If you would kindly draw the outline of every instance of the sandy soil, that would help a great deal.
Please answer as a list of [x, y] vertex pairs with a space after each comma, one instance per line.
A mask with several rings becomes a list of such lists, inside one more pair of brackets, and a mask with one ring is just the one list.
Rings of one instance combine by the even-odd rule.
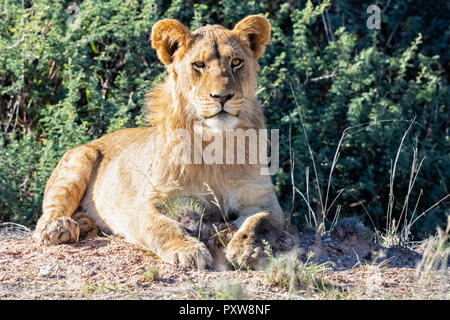
[[[239, 281], [245, 289], [248, 299], [426, 299], [450, 299], [450, 275], [448, 269], [442, 272], [433, 272], [425, 282], [418, 281], [419, 277], [414, 268], [421, 257], [419, 253], [400, 248], [384, 249], [357, 239], [332, 237], [318, 237], [312, 234], [301, 234], [284, 239], [285, 248], [295, 246], [300, 256], [304, 258], [309, 250], [315, 252], [314, 258], [317, 263], [328, 261], [334, 261], [333, 270], [326, 271], [324, 275], [339, 291], [334, 290], [322, 292], [290, 292], [285, 288], [269, 284], [263, 271], [233, 270], [224, 271], [206, 270], [182, 270], [160, 261], [156, 256], [149, 252], [127, 243], [118, 237], [99, 237], [82, 240], [78, 243], [55, 246], [42, 246], [28, 235], [23, 234], [18, 236], [4, 235], [0, 237], [0, 299], [205, 299], [213, 297], [218, 287], [227, 281]], [[145, 274], [149, 270], [157, 270], [158, 276], [156, 280]]]

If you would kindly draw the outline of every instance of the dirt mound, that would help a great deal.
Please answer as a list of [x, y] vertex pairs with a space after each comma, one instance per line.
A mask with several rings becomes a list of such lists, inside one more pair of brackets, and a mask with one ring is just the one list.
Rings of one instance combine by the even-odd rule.
[[[302, 261], [306, 259], [308, 252], [314, 252], [312, 260], [318, 263], [324, 263], [328, 261], [333, 261], [333, 270], [344, 270], [353, 269], [365, 264], [376, 264], [381, 262], [388, 267], [397, 267], [414, 268], [421, 259], [422, 256], [418, 253], [404, 247], [399, 247], [383, 248], [370, 239], [366, 239], [352, 236], [346, 237], [341, 237], [334, 233], [328, 236], [320, 236], [313, 232], [304, 232], [292, 237], [290, 241], [293, 243], [292, 247], [300, 249]], [[289, 248], [284, 246], [285, 249]]]

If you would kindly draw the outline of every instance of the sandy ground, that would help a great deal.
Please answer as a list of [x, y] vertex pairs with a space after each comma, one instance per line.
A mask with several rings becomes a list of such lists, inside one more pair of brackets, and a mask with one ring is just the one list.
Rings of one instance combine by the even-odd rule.
[[[158, 257], [149, 252], [127, 243], [119, 237], [99, 237], [82, 240], [78, 243], [55, 246], [43, 246], [27, 235], [17, 236], [0, 236], [0, 299], [201, 299], [211, 298], [220, 286], [228, 282], [240, 282], [245, 290], [247, 299], [450, 299], [450, 277], [449, 270], [431, 273], [430, 277], [424, 281], [418, 281], [419, 277], [414, 268], [421, 257], [419, 253], [400, 248], [382, 249], [354, 239], [340, 239], [329, 237], [318, 237], [311, 234], [300, 234], [289, 240], [286, 246], [297, 245], [299, 254], [304, 258], [307, 251], [314, 251], [316, 262], [334, 261], [333, 269], [325, 272], [324, 277], [340, 290], [317, 292], [291, 291], [276, 285], [269, 284], [263, 271], [233, 270], [224, 271], [206, 270], [183, 270], [160, 261]], [[158, 275], [157, 279], [151, 279], [145, 272], [149, 270], [157, 270]]]
[[[218, 272], [214, 271], [182, 270], [162, 262], [154, 255], [124, 241], [117, 237], [99, 238], [80, 241], [74, 245], [41, 246], [33, 238], [17, 239], [3, 239], [0, 243], [0, 299], [81, 299], [85, 298], [96, 299], [196, 299], [201, 298], [201, 291], [213, 290], [222, 281], [239, 279], [253, 299], [276, 299], [281, 297], [283, 291], [276, 287], [272, 287], [265, 282], [263, 272], [233, 271]], [[155, 281], [147, 280], [144, 275], [146, 270], [157, 267], [159, 279]]]

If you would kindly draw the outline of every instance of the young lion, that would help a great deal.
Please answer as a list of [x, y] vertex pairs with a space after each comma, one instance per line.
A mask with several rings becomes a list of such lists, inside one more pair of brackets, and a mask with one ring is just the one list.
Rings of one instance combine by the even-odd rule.
[[[284, 227], [283, 214], [275, 195], [270, 177], [260, 173], [261, 164], [184, 163], [174, 151], [180, 144], [180, 128], [195, 137], [202, 133], [211, 135], [235, 129], [265, 129], [265, 123], [262, 109], [255, 96], [256, 77], [259, 67], [257, 60], [263, 53], [270, 38], [270, 24], [264, 17], [253, 15], [242, 19], [231, 31], [219, 25], [207, 25], [191, 32], [177, 20], [168, 19], [157, 22], [152, 29], [151, 42], [168, 73], [165, 79], [151, 90], [146, 101], [148, 127], [120, 130], [66, 152], [54, 170], [46, 186], [43, 203], [43, 214], [39, 220], [34, 235], [45, 244], [56, 244], [76, 242], [80, 236], [98, 229], [123, 236], [126, 240], [154, 252], [164, 260], [177, 266], [203, 268], [212, 263], [212, 257], [205, 244], [188, 234], [183, 226], [161, 211], [162, 202], [179, 196], [200, 199], [207, 204], [213, 200], [218, 201], [225, 221], [237, 218], [232, 222], [238, 229], [226, 248], [226, 258], [237, 265], [254, 266], [261, 257], [262, 238], [274, 246]], [[199, 145], [185, 146], [195, 154]], [[193, 124], [201, 123], [201, 130]]]

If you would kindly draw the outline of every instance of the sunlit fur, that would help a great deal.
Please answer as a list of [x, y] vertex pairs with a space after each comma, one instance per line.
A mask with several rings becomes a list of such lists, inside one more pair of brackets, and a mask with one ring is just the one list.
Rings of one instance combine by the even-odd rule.
[[[42, 216], [38, 222], [35, 233], [36, 238], [47, 244], [53, 244], [77, 241], [80, 233], [89, 233], [79, 225], [89, 226], [85, 219], [89, 217], [100, 230], [121, 235], [131, 242], [153, 251], [165, 261], [184, 267], [204, 267], [211, 264], [212, 258], [205, 245], [187, 234], [179, 224], [157, 211], [162, 200], [180, 195], [197, 198], [209, 205], [216, 199], [226, 218], [237, 212], [239, 217], [233, 222], [240, 227], [227, 249], [227, 258], [239, 264], [251, 264], [258, 260], [263, 232], [280, 235], [284, 224], [283, 216], [275, 195], [270, 177], [260, 174], [260, 165], [238, 164], [188, 164], [176, 162], [178, 155], [174, 150], [180, 143], [179, 129], [183, 129], [192, 136], [221, 133], [225, 129], [263, 129], [265, 125], [262, 108], [255, 96], [256, 77], [259, 67], [257, 62], [270, 38], [270, 26], [267, 20], [259, 16], [249, 16], [238, 23], [232, 30], [216, 25], [208, 25], [191, 32], [178, 21], [168, 19], [159, 21], [152, 29], [151, 41], [161, 61], [166, 65], [167, 77], [151, 89], [146, 100], [146, 116], [148, 127], [120, 130], [67, 152], [53, 172], [45, 191]], [[228, 91], [233, 96], [223, 104], [224, 113], [216, 115], [223, 107], [212, 95]], [[231, 62], [235, 57], [243, 60], [239, 68], [233, 68]], [[192, 64], [197, 61], [204, 61], [205, 67], [200, 70]], [[193, 124], [197, 122], [203, 125], [200, 131]], [[277, 237], [269, 237], [274, 242]]]

